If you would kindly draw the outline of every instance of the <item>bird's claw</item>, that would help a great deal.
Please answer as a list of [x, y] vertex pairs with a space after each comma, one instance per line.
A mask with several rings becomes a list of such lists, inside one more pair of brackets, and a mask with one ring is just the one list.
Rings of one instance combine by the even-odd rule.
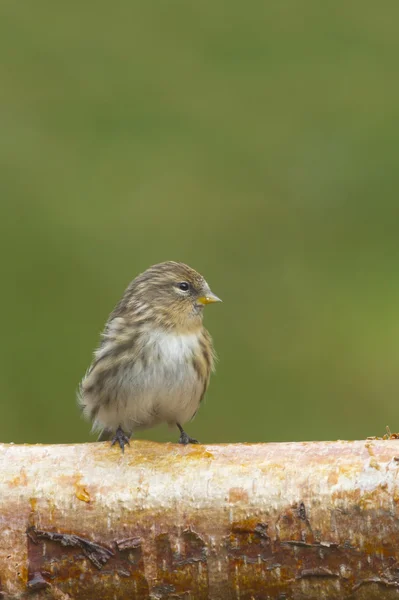
[[112, 446], [118, 443], [122, 451], [123, 454], [124, 452], [124, 448], [126, 444], [130, 446], [130, 437], [123, 431], [121, 427], [117, 427], [119, 428], [116, 431], [115, 436], [112, 438], [111, 445]]
[[184, 445], [191, 444], [199, 444], [199, 441], [195, 439], [190, 437], [186, 432], [182, 432], [179, 439], [179, 443]]

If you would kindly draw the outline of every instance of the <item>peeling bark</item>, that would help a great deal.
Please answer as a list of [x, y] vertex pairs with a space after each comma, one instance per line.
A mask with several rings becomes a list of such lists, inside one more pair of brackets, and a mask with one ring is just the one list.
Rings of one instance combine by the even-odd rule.
[[135, 441], [122, 454], [118, 448], [103, 444], [36, 446], [0, 445], [0, 598], [129, 600], [153, 599], [216, 600], [323, 600], [340, 599], [365, 600], [399, 598], [399, 440], [368, 440], [360, 441], [190, 446]]

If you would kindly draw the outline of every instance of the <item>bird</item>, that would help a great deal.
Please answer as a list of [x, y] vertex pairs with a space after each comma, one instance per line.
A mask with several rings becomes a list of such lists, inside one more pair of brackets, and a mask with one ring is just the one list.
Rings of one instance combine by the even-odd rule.
[[199, 442], [184, 431], [183, 425], [194, 418], [207, 390], [211, 374], [214, 370], [216, 357], [212, 337], [203, 325], [203, 310], [205, 305], [222, 301], [211, 290], [203, 276], [182, 262], [167, 261], [152, 266], [135, 278], [128, 286], [106, 322], [100, 343], [94, 354], [93, 360], [78, 388], [78, 402], [85, 417], [92, 422], [94, 431], [100, 431], [99, 441], [111, 440], [111, 445], [118, 444], [123, 453], [135, 430], [150, 428], [161, 423], [176, 426], [180, 432], [179, 444], [195, 444]]

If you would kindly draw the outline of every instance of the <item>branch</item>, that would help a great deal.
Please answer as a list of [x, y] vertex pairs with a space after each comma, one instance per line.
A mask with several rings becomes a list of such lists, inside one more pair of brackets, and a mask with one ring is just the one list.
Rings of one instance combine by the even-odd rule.
[[370, 440], [353, 442], [332, 442], [190, 446], [135, 441], [122, 456], [120, 449], [104, 444], [33, 446], [0, 445], [0, 597], [67, 600], [108, 599], [254, 600], [271, 599], [313, 600], [398, 598], [399, 592], [399, 441]]

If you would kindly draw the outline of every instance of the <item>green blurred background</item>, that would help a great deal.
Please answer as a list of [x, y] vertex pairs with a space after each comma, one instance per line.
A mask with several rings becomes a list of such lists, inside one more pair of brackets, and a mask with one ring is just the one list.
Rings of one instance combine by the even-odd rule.
[[[214, 338], [220, 360], [205, 403], [187, 431], [204, 442], [365, 438], [399, 428], [399, 150], [398, 3], [352, 2], [218, 2], [82, 2], [26, 4], [4, 0], [0, 8], [0, 169], [2, 285], [1, 303], [0, 440], [19, 442], [74, 442], [94, 439], [76, 407], [75, 390], [89, 363], [106, 318], [130, 280], [153, 263], [172, 259], [186, 262], [203, 273], [224, 304], [207, 308], [204, 319]], [[177, 440], [177, 432], [162, 427], [139, 435], [156, 440]]]

